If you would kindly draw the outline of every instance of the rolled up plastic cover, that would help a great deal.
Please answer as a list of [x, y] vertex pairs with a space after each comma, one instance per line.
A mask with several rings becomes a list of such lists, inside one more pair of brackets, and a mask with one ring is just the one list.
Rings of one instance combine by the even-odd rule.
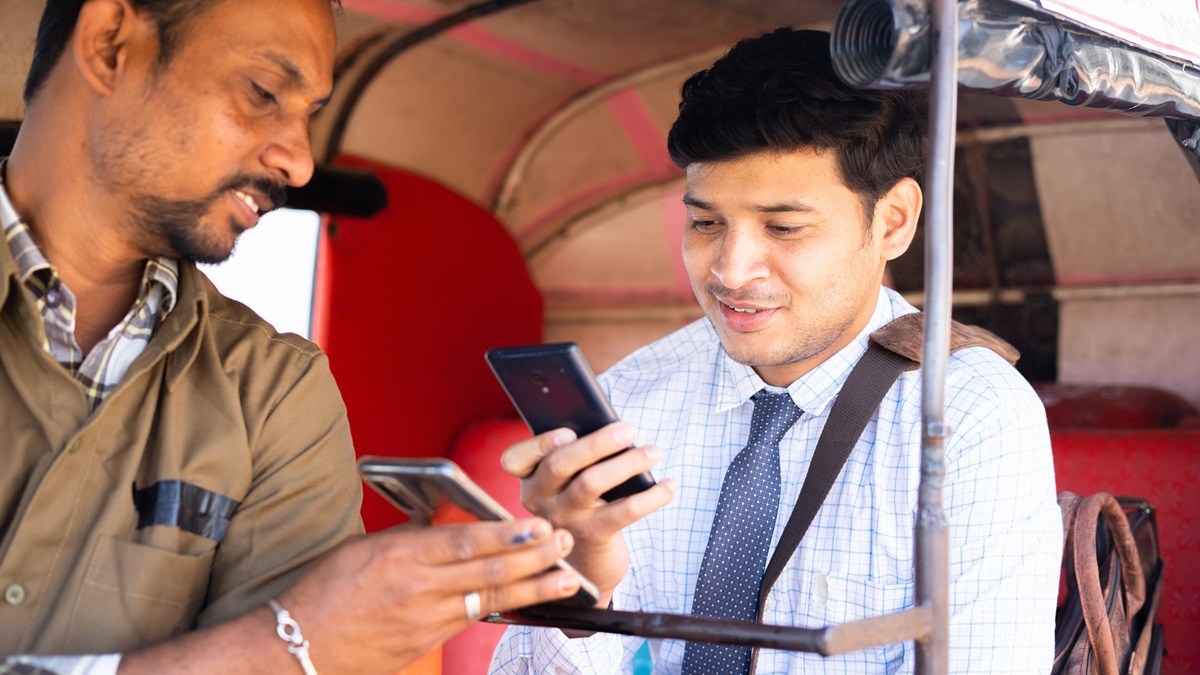
[[[958, 81], [963, 89], [1037, 100], [1055, 100], [1072, 105], [1108, 110], [1140, 117], [1164, 117], [1192, 121], [1182, 125], [1195, 131], [1200, 115], [1200, 72], [1194, 67], [1098, 33], [1051, 14], [1005, 0], [967, 0], [959, 4]], [[831, 30], [834, 67], [842, 79], [852, 86], [886, 88], [922, 87], [928, 82], [931, 58], [930, 21], [928, 0], [849, 0], [841, 7]]]

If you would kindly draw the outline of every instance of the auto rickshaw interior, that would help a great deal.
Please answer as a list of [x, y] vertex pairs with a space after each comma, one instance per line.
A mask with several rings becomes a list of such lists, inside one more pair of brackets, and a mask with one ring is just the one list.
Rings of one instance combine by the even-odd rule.
[[[598, 372], [637, 348], [701, 316], [678, 255], [684, 221], [682, 172], [666, 158], [665, 143], [683, 78], [712, 62], [736, 40], [786, 25], [830, 29], [842, 2], [731, 0], [343, 0], [334, 99], [314, 120], [313, 148], [321, 170], [310, 186], [293, 193], [293, 204], [323, 211], [311, 334], [326, 349], [348, 407], [359, 454], [452, 457], [511, 510], [520, 511], [515, 486], [498, 470], [498, 452], [527, 433], [482, 360], [488, 347], [539, 342], [577, 341]], [[1190, 513], [1200, 475], [1200, 190], [1188, 153], [1160, 119], [1049, 101], [964, 91], [959, 100], [954, 182], [954, 319], [986, 327], [1015, 345], [1023, 355], [1017, 367], [1036, 387], [1047, 405], [1060, 490], [1138, 495], [1156, 504], [1167, 576], [1161, 620], [1167, 627], [1167, 673], [1200, 672], [1200, 617], [1194, 607], [1200, 592], [1200, 520]], [[0, 0], [0, 121], [0, 155], [5, 154], [23, 110], [20, 94], [43, 2]], [[477, 672], [500, 628], [480, 624], [444, 650], [444, 672]], [[924, 284], [922, 234], [906, 254], [889, 267], [890, 285], [918, 304]], [[397, 523], [395, 510], [368, 494], [363, 513], [370, 530]], [[1027, 11], [1033, 0], [993, 1], [995, 11]], [[368, 311], [377, 319], [368, 327], [353, 319]]]

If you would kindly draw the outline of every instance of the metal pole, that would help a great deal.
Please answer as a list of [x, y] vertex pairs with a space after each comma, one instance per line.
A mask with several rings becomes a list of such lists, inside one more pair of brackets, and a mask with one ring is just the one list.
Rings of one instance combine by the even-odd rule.
[[958, 34], [956, 0], [931, 0], [931, 54], [929, 147], [926, 180], [925, 222], [926, 226], [924, 329], [922, 368], [922, 455], [917, 517], [915, 522], [916, 604], [929, 606], [933, 614], [933, 629], [928, 639], [917, 642], [915, 672], [919, 675], [945, 675], [949, 669], [949, 560], [948, 529], [942, 503], [942, 490], [945, 471], [945, 439], [948, 434], [944, 420], [944, 394], [949, 345], [952, 280], [952, 232], [954, 155], [957, 112], [957, 68]]

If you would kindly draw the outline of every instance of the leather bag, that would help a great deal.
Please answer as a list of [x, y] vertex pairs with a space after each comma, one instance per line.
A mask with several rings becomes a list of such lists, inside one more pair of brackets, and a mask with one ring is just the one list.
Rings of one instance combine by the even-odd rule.
[[1155, 675], [1161, 672], [1164, 653], [1162, 626], [1156, 622], [1161, 599], [1162, 560], [1159, 555], [1157, 529], [1153, 506], [1146, 500], [1099, 493], [1084, 497], [1064, 491], [1057, 496], [1063, 517], [1064, 537], [1063, 567], [1066, 596], [1058, 610], [1053, 675]]

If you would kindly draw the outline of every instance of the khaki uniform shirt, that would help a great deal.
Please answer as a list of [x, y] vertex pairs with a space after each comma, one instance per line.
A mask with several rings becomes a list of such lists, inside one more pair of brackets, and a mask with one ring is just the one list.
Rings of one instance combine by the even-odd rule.
[[220, 295], [192, 263], [181, 263], [178, 303], [114, 391], [90, 414], [83, 387], [43, 349], [44, 327], [17, 275], [8, 246], [0, 246], [0, 654], [74, 654], [131, 651], [196, 627], [218, 623], [255, 608], [290, 585], [310, 564], [345, 538], [363, 530], [359, 513], [361, 493], [344, 405], [320, 348], [294, 335], [280, 335], [247, 308]]

